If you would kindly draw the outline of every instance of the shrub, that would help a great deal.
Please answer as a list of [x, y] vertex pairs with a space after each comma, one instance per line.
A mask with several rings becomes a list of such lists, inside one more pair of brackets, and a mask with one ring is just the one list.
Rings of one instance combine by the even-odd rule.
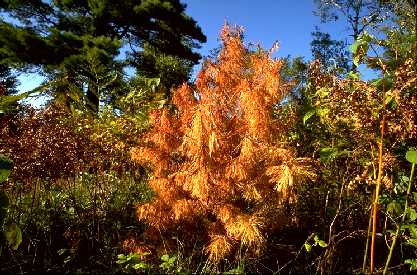
[[12, 179], [28, 183], [36, 179], [43, 179], [47, 178], [51, 180], [73, 176], [80, 172], [98, 173], [111, 170], [122, 173], [131, 169], [133, 164], [130, 160], [125, 148], [131, 146], [132, 136], [137, 134], [136, 128], [127, 120], [113, 118], [111, 125], [107, 125], [105, 119], [95, 119], [86, 113], [72, 114], [55, 104], [51, 104], [44, 109], [36, 110], [29, 108], [25, 108], [12, 119], [4, 120], [6, 125], [1, 129], [0, 152], [11, 156], [15, 164], [15, 168], [12, 174]]

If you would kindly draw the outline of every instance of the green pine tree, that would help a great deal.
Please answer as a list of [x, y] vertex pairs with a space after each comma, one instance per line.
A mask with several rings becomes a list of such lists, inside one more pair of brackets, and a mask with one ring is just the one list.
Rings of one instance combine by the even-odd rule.
[[[60, 0], [47, 2], [39, 0], [30, 1], [4, 0], [0, 2], [0, 10], [5, 16], [0, 21], [0, 62], [13, 68], [22, 69], [34, 68], [39, 70], [50, 78], [58, 80], [53, 83], [59, 83], [57, 90], [65, 92], [77, 88], [82, 94], [85, 89], [85, 103], [96, 113], [101, 99], [108, 96], [116, 86], [122, 86], [123, 66], [130, 65], [138, 67], [139, 71], [146, 71], [149, 62], [140, 61], [148, 59], [148, 52], [143, 50], [148, 46], [154, 48], [157, 55], [165, 55], [178, 62], [196, 64], [201, 56], [193, 51], [201, 42], [205, 42], [206, 38], [194, 20], [185, 14], [185, 5], [176, 0], [92, 0], [88, 1]], [[175, 83], [188, 77], [188, 67], [180, 66], [178, 70], [186, 70], [177, 77], [181, 78], [167, 83]], [[152, 70], [158, 69], [154, 62]], [[154, 75], [161, 75], [157, 70]]]

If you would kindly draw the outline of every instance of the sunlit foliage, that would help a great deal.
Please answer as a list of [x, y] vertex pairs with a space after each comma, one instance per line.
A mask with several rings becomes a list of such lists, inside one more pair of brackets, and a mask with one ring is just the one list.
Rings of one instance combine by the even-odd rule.
[[11, 176], [15, 180], [19, 180], [28, 183], [37, 178], [42, 178], [52, 180], [75, 175], [80, 172], [100, 173], [109, 170], [123, 172], [131, 168], [129, 158], [125, 148], [131, 146], [132, 137], [137, 134], [137, 130], [130, 121], [121, 119], [114, 119], [111, 125], [107, 127], [104, 118], [95, 120], [87, 114], [80, 113], [71, 115], [64, 109], [58, 105], [50, 104], [46, 109], [36, 110], [28, 107], [24, 108], [12, 118], [3, 117], [3, 126], [0, 130], [0, 152], [11, 156], [16, 166]]
[[[363, 163], [360, 173], [352, 176], [354, 181], [373, 182], [375, 178], [375, 170], [377, 159], [376, 149], [379, 141], [381, 124], [384, 124], [385, 129], [383, 158], [386, 171], [389, 175], [398, 170], [400, 162], [396, 156], [399, 149], [406, 143], [416, 138], [417, 132], [416, 114], [415, 109], [417, 102], [415, 91], [416, 84], [414, 61], [411, 58], [393, 72], [373, 82], [349, 79], [339, 79], [338, 77], [321, 73], [318, 62], [311, 65], [310, 81], [315, 95], [313, 102], [315, 114], [324, 127], [341, 143], [343, 138], [355, 143], [353, 147], [348, 148], [350, 156], [354, 159], [368, 159], [369, 163]], [[387, 176], [385, 183], [390, 187], [392, 183]]]
[[272, 58], [272, 53], [275, 49], [267, 51], [261, 49], [251, 50], [245, 47], [241, 40], [242, 32], [241, 28], [225, 25], [221, 33], [222, 48], [219, 53], [216, 60], [206, 60], [197, 78], [195, 87], [185, 84], [175, 91], [173, 98], [174, 107], [154, 110], [151, 115], [153, 128], [142, 138], [142, 145], [132, 150], [132, 159], [140, 163], [149, 164], [153, 169], [153, 175], [150, 179], [149, 183], [156, 193], [155, 201], [137, 206], [137, 217], [151, 225], [146, 235], [158, 243], [163, 243], [162, 237], [150, 237], [157, 232], [164, 232], [164, 235], [175, 234], [175, 229], [180, 230], [183, 237], [193, 233], [191, 228], [196, 227], [203, 231], [202, 238], [208, 238], [205, 249], [209, 259], [213, 262], [217, 262], [232, 254], [241, 246], [246, 247], [248, 252], [258, 253], [265, 244], [266, 234], [272, 228], [278, 226], [284, 218], [280, 206], [284, 200], [294, 199], [293, 188], [297, 183], [313, 179], [315, 175], [308, 159], [299, 158], [276, 138], [281, 131], [287, 127], [287, 121], [274, 118], [272, 108], [286, 97], [290, 87], [282, 81], [279, 73], [283, 62]]

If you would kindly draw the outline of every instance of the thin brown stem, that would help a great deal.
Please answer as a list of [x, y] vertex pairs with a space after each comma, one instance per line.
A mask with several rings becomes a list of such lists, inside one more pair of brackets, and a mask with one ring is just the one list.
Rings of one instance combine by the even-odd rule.
[[340, 213], [342, 202], [344, 187], [344, 182], [343, 180], [339, 195], [338, 207], [335, 215], [330, 225], [329, 230], [329, 235], [328, 240], [329, 244], [332, 238], [332, 235], [333, 227], [336, 221], [336, 220]]
[[379, 153], [378, 158], [379, 156], [378, 167], [378, 172], [376, 185], [375, 194], [373, 205], [372, 222], [372, 234], [371, 245], [370, 268], [370, 273], [371, 275], [374, 271], [375, 265], [374, 259], [375, 261], [375, 245], [377, 225], [377, 218], [378, 206], [379, 196], [381, 181], [383, 170], [383, 163], [382, 159], [383, 151], [383, 141], [385, 125], [385, 115], [383, 115], [381, 125], [381, 133], [379, 145]]
[[[372, 204], [369, 213], [369, 220], [368, 225], [366, 242], [363, 261], [362, 272], [365, 273], [367, 261], [368, 254], [369, 250], [369, 246], [371, 235], [372, 221], [373, 213], [372, 208]], [[375, 181], [377, 177], [377, 173], [375, 164], [374, 147], [372, 143], [370, 143], [371, 153], [373, 172], [373, 178]], [[375, 189], [372, 195], [372, 203], [375, 199]]]

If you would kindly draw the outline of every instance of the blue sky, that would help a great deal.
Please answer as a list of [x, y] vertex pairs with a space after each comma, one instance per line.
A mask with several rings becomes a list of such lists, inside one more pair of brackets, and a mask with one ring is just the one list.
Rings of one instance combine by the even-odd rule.
[[[315, 5], [313, 0], [260, 0], [256, 1], [242, 0], [182, 0], [187, 6], [186, 13], [197, 21], [198, 25], [202, 28], [203, 32], [207, 37], [207, 43], [203, 44], [201, 49], [198, 50], [202, 56], [207, 56], [211, 50], [219, 45], [218, 37], [221, 29], [225, 21], [231, 24], [237, 24], [243, 27], [245, 31], [245, 42], [260, 43], [263, 48], [270, 48], [276, 40], [281, 46], [276, 54], [277, 57], [284, 57], [288, 55], [294, 56], [305, 56], [308, 60], [310, 57], [310, 48], [311, 34], [314, 30], [315, 26], [319, 26], [322, 31], [329, 32], [334, 39], [345, 38], [348, 31], [343, 21], [329, 24], [321, 24], [319, 18], [312, 13], [315, 9]], [[31, 90], [42, 82], [42, 78], [36, 75], [28, 75], [19, 77], [21, 84], [19, 88], [22, 91]], [[200, 66], [198, 64], [194, 69], [194, 73], [198, 70]]]
[[[317, 25], [323, 31], [329, 32], [334, 39], [344, 38], [348, 30], [343, 21], [327, 24], [321, 24], [320, 18], [314, 15], [315, 5], [314, 0], [260, 0], [256, 1], [242, 0], [182, 0], [187, 6], [186, 13], [195, 19], [207, 37], [207, 41], [199, 51], [203, 56], [207, 56], [211, 50], [219, 45], [218, 37], [225, 20], [230, 24], [236, 24], [242, 26], [245, 31], [245, 42], [260, 43], [263, 48], [269, 48], [273, 45], [275, 41], [279, 41], [280, 47], [276, 54], [277, 57], [284, 57], [288, 55], [294, 56], [305, 56], [308, 60], [311, 56], [310, 49], [311, 34]], [[198, 70], [199, 66], [194, 69]]]
[[346, 32], [346, 27], [340, 22], [329, 24], [321, 24], [319, 18], [312, 13], [315, 9], [315, 5], [313, 0], [260, 0], [256, 1], [242, 0], [182, 0], [187, 6], [186, 13], [194, 18], [200, 26], [208, 39], [207, 42], [200, 51], [204, 56], [211, 49], [218, 45], [217, 37], [226, 19], [227, 23], [241, 25], [245, 30], [245, 37], [247, 42], [257, 43], [258, 41], [265, 48], [269, 48], [274, 42], [278, 40], [281, 46], [279, 52], [279, 56], [293, 55], [310, 56], [310, 48], [311, 34], [314, 30], [315, 26], [319, 26], [322, 30], [330, 32], [334, 38], [342, 37]]

